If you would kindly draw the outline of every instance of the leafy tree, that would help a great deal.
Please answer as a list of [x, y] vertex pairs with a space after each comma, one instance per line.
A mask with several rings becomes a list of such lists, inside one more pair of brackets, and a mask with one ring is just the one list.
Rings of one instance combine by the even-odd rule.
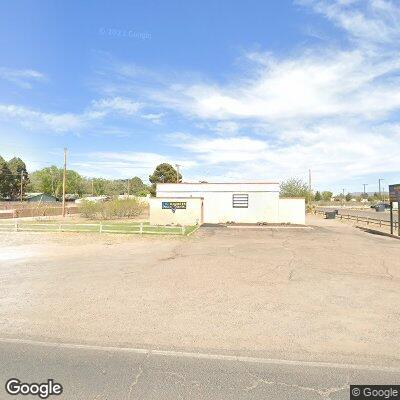
[[280, 197], [286, 197], [290, 198], [297, 197], [305, 198], [309, 200], [312, 194], [309, 189], [308, 185], [300, 179], [292, 178], [281, 183], [280, 188]]
[[315, 201], [319, 201], [322, 200], [322, 197], [320, 192], [318, 191], [316, 191], [314, 199]]
[[0, 197], [1, 197], [5, 198], [10, 196], [11, 194], [12, 187], [13, 181], [13, 176], [10, 170], [6, 161], [0, 155]]
[[38, 192], [45, 193], [51, 195], [57, 196], [62, 193], [62, 170], [57, 167], [53, 165], [54, 166], [44, 168], [40, 170], [33, 172], [30, 177], [30, 181], [29, 190], [33, 192]]
[[323, 202], [324, 201], [331, 201], [331, 199], [333, 195], [333, 193], [329, 191], [323, 191], [321, 194]]
[[[167, 163], [163, 163], [158, 165], [152, 175], [149, 176], [149, 180], [152, 184], [150, 192], [154, 197], [156, 194], [156, 183], [173, 183], [177, 182], [177, 172], [175, 168], [171, 165]], [[178, 182], [181, 182], [183, 176], [179, 173]]]
[[347, 193], [346, 197], [345, 195], [345, 199], [347, 202], [351, 201], [352, 197], [353, 196], [349, 193]]
[[142, 197], [146, 197], [150, 192], [151, 191], [147, 188], [142, 190], [141, 190], [136, 193], [137, 196]]
[[10, 195], [12, 199], [16, 199], [20, 197], [21, 191], [21, 175], [22, 177], [22, 194], [24, 194], [29, 181], [28, 174], [25, 163], [19, 158], [15, 157], [7, 162], [10, 171], [11, 171], [12, 175], [12, 179]]
[[99, 196], [106, 195], [107, 190], [107, 186], [108, 182], [106, 179], [98, 178], [94, 178], [90, 181], [92, 181], [92, 186], [89, 191], [86, 192], [91, 193], [95, 196]]
[[135, 177], [129, 180], [122, 179], [112, 180], [101, 178], [83, 178], [84, 193], [91, 194], [93, 193], [94, 196], [106, 195], [110, 196], [114, 196], [128, 193], [128, 182], [130, 186], [129, 193], [135, 195], [139, 195], [139, 193], [150, 193], [148, 188], [139, 177]]
[[[50, 166], [33, 172], [30, 179], [31, 183], [29, 186], [30, 190], [37, 192], [41, 192], [59, 197], [62, 197], [63, 170], [55, 166]], [[81, 195], [84, 190], [84, 180], [76, 171], [70, 170], [66, 170], [66, 193], [71, 193]]]
[[[80, 174], [73, 170], [67, 170], [66, 173], [66, 193], [77, 194], [80, 196], [83, 194], [84, 188], [84, 181]], [[62, 194], [62, 184], [61, 186], [61, 193], [58, 195], [61, 196]], [[61, 172], [61, 177], [62, 175], [62, 170], [60, 170]]]
[[149, 193], [149, 189], [148, 188], [139, 177], [135, 177], [130, 180], [130, 184], [131, 192], [136, 195], [140, 195], [138, 194], [141, 193], [148, 192], [145, 194]]

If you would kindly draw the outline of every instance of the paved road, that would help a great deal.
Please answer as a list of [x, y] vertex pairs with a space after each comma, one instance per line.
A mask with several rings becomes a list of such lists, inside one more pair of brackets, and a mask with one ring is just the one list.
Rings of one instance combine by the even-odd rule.
[[[389, 211], [381, 212], [377, 212], [373, 210], [368, 209], [364, 210], [360, 210], [342, 209], [339, 207], [335, 208], [329, 207], [318, 207], [318, 210], [327, 211], [331, 211], [336, 209], [339, 210], [339, 214], [345, 215], [360, 216], [358, 217], [380, 219], [383, 221], [390, 221], [390, 213]], [[397, 216], [398, 214], [396, 209], [393, 213], [394, 217], [394, 221], [397, 221]]]
[[308, 400], [318, 399], [333, 400], [349, 398], [349, 384], [367, 384], [400, 383], [400, 370], [369, 369], [344, 367], [314, 363], [288, 363], [262, 359], [245, 359], [237, 360], [224, 356], [217, 357], [197, 356], [186, 353], [167, 352], [163, 354], [156, 354], [146, 351], [141, 352], [133, 349], [118, 350], [114, 348], [61, 346], [28, 342], [11, 343], [0, 339], [0, 399], [27, 399], [27, 396], [10, 396], [5, 392], [4, 385], [7, 380], [15, 377], [24, 382], [45, 382], [50, 378], [63, 385], [64, 393], [60, 396], [52, 396], [53, 399], [83, 400], [166, 399], [268, 399], [281, 400], [285, 399]]

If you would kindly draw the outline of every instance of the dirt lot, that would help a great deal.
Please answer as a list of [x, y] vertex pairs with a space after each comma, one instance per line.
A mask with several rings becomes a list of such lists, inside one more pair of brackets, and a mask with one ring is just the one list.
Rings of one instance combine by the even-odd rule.
[[0, 233], [0, 336], [81, 343], [124, 345], [140, 347], [210, 351], [293, 359], [400, 365], [400, 241], [368, 234], [342, 223], [313, 216], [308, 220], [313, 229], [278, 228], [248, 229], [224, 228], [201, 228], [194, 236], [168, 238], [88, 234]]

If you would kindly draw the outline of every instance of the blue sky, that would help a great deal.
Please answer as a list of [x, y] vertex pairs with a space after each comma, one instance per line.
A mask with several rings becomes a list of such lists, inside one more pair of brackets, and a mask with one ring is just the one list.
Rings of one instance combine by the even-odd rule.
[[159, 162], [181, 163], [185, 180], [232, 181], [236, 180], [306, 178], [312, 169], [315, 189], [362, 191], [362, 183], [369, 183], [368, 190], [376, 191], [378, 178], [385, 178], [384, 185], [400, 181], [400, 24], [400, 6], [398, 2], [386, 0], [217, 1], [64, 1], [16, 1], [0, 3], [0, 154], [4, 157], [21, 156], [31, 170], [54, 164], [62, 166], [62, 149], [67, 146], [69, 153], [69, 166], [84, 175], [123, 178], [137, 175], [145, 179]]

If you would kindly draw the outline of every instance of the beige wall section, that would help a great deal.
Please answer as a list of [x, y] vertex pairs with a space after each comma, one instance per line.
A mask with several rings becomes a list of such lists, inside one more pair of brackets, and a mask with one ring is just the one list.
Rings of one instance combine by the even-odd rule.
[[[187, 198], [165, 197], [149, 198], [150, 214], [150, 225], [182, 225], [184, 226], [202, 224], [202, 206], [203, 198]], [[186, 202], [186, 209], [178, 209], [174, 212], [170, 209], [162, 209], [162, 202]]]
[[293, 199], [289, 198], [287, 199], [279, 199], [279, 209], [278, 213], [279, 217], [279, 222], [282, 223], [300, 224], [305, 225], [305, 199]]

